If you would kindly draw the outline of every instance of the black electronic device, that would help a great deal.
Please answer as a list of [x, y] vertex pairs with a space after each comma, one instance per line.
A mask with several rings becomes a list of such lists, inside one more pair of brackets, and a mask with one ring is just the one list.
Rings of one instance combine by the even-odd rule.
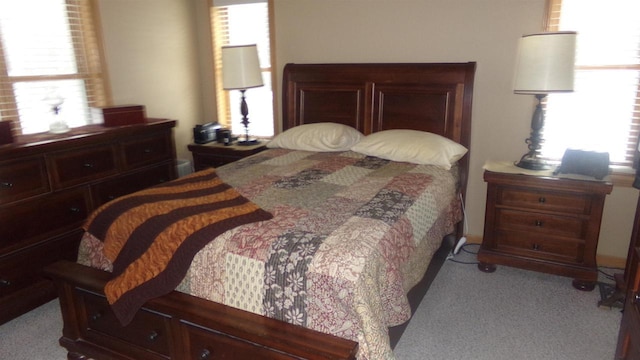
[[198, 144], [203, 144], [211, 142], [216, 140], [216, 136], [217, 130], [221, 128], [220, 124], [216, 122], [210, 122], [202, 125], [198, 124], [193, 128], [193, 132], [194, 142]]
[[588, 151], [571, 149], [567, 149], [565, 152], [560, 165], [553, 174], [563, 173], [584, 175], [593, 177], [600, 180], [609, 174], [609, 152], [604, 152]]

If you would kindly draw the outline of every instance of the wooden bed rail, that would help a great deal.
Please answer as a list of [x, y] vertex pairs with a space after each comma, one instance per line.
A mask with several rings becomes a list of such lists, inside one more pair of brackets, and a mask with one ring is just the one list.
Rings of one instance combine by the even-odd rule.
[[122, 328], [111, 311], [102, 291], [111, 274], [68, 261], [61, 261], [44, 268], [45, 275], [54, 281], [58, 290], [64, 324], [63, 335], [59, 343], [69, 351], [68, 359], [84, 359], [88, 358], [105, 359], [228, 359], [355, 359], [358, 343], [248, 312], [198, 298], [176, 291], [148, 302], [129, 325]]

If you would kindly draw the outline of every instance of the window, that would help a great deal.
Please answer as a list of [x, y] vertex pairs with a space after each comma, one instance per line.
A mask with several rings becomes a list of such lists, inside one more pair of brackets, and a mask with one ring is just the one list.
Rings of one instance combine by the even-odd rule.
[[210, 9], [211, 25], [213, 40], [218, 120], [223, 126], [230, 128], [234, 134], [244, 134], [244, 127], [241, 123], [240, 102], [240, 91], [227, 91], [222, 88], [222, 75], [221, 52], [222, 46], [256, 44], [259, 52], [260, 65], [262, 69], [264, 86], [247, 90], [245, 95], [249, 110], [249, 132], [251, 136], [265, 137], [274, 136], [274, 117], [271, 68], [271, 53], [269, 15], [269, 6], [267, 0], [212, 0]]
[[632, 166], [637, 149], [640, 126], [640, 22], [637, 17], [640, 12], [640, 0], [549, 0], [549, 9], [546, 27], [548, 31], [573, 30], [578, 31], [576, 57], [575, 92], [565, 94], [550, 94], [547, 99], [544, 133], [543, 156], [557, 159], [561, 158], [566, 147], [609, 152], [612, 165]]
[[91, 0], [0, 0], [0, 120], [14, 120], [14, 129], [17, 134], [28, 134], [48, 131], [50, 122], [53, 117], [52, 107], [61, 102], [60, 114], [70, 127], [75, 127], [91, 123], [89, 107], [106, 105], [107, 97], [101, 62], [102, 56], [97, 38]]

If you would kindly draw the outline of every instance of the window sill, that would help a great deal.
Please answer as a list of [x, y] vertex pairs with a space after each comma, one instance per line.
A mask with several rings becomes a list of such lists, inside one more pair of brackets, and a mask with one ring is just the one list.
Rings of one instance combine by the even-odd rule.
[[611, 170], [610, 179], [614, 186], [621, 187], [632, 187], [633, 182], [635, 177], [635, 170], [629, 167], [615, 166], [611, 166]]

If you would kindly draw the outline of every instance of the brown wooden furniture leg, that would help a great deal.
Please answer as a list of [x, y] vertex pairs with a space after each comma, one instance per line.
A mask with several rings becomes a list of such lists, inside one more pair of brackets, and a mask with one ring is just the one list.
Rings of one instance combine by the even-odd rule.
[[496, 271], [496, 265], [482, 262], [480, 262], [477, 266], [480, 271], [488, 273], [492, 273]]

